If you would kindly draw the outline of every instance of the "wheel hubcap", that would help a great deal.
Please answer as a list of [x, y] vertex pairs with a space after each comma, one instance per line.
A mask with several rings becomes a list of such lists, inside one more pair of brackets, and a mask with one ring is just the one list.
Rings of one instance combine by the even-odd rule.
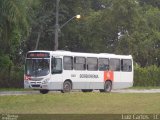
[[69, 84], [65, 84], [64, 88], [66, 92], [67, 91], [70, 91], [70, 85]]

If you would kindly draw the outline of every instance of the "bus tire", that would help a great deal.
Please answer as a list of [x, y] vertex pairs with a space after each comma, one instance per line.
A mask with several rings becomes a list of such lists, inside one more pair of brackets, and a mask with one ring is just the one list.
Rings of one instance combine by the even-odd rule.
[[92, 92], [94, 90], [90, 89], [82, 89], [82, 92]]
[[112, 88], [112, 84], [111, 81], [106, 81], [104, 87], [104, 92], [111, 92]]
[[101, 89], [100, 92], [109, 92], [107, 93], [111, 92], [112, 88], [112, 82], [110, 81], [106, 81], [104, 85], [104, 89]]
[[65, 93], [67, 93], [71, 91], [72, 89], [72, 85], [70, 81], [65, 81], [63, 84], [63, 90], [60, 92]]
[[48, 90], [40, 90], [40, 93], [42, 94], [46, 94], [50, 91]]

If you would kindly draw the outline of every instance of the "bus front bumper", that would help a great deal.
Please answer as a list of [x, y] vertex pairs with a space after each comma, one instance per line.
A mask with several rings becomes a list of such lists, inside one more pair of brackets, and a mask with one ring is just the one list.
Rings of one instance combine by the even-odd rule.
[[43, 81], [34, 81], [24, 80], [24, 88], [27, 89], [48, 89], [48, 83], [47, 83]]

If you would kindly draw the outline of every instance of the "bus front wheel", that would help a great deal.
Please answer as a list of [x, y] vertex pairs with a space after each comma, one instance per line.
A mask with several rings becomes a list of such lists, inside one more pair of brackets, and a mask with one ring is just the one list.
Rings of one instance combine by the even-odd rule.
[[60, 92], [65, 93], [70, 92], [72, 88], [72, 85], [70, 81], [65, 81], [63, 85], [63, 90]]
[[40, 90], [40, 93], [42, 94], [46, 94], [50, 91], [48, 90]]

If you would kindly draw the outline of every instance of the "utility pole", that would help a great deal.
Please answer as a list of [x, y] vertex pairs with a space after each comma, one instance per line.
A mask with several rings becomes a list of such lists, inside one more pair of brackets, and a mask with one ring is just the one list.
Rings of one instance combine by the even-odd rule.
[[54, 50], [58, 50], [58, 44], [59, 46], [58, 41], [59, 43], [58, 38], [58, 34], [61, 28], [62, 28], [69, 22], [74, 18], [80, 19], [81, 16], [79, 15], [74, 16], [66, 22], [61, 26], [59, 26], [59, 4], [60, 0], [56, 0], [56, 18], [55, 29], [55, 33], [54, 46]]
[[58, 23], [59, 19], [59, 4], [60, 0], [56, 0], [56, 18], [55, 31], [55, 35], [54, 46], [54, 50], [58, 50], [58, 39], [59, 25], [59, 21]]

